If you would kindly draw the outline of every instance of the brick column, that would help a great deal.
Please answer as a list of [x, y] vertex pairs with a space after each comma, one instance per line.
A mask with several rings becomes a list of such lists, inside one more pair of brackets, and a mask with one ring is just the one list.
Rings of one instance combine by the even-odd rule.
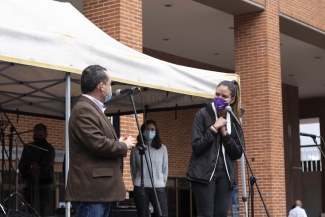
[[[241, 76], [242, 98], [242, 108], [246, 110], [243, 120], [243, 124], [246, 142], [246, 152], [258, 182], [261, 191], [271, 216], [287, 216], [286, 209], [285, 177], [284, 156], [283, 131], [282, 105], [280, 51], [279, 17], [278, 8], [278, 0], [266, 1], [266, 8], [264, 12], [235, 16], [234, 20], [235, 26], [235, 71]], [[255, 216], [267, 216], [257, 190], [254, 186], [255, 198]]]
[[[125, 45], [142, 53], [142, 0], [84, 0], [83, 8], [83, 12], [86, 17], [111, 37]], [[120, 116], [120, 128], [121, 136], [130, 135], [136, 137], [138, 133], [135, 121], [134, 115]], [[128, 156], [124, 161], [124, 181], [128, 190], [133, 190], [133, 184], [130, 176], [129, 157], [129, 153]], [[142, 115], [139, 115], [140, 125], [143, 122]]]

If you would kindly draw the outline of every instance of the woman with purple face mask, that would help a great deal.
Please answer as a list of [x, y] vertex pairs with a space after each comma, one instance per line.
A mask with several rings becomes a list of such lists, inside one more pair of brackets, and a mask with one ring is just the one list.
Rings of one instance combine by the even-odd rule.
[[[147, 147], [145, 154], [147, 157], [149, 164], [150, 171], [152, 171], [153, 176], [153, 180], [158, 199], [163, 216], [168, 216], [167, 197], [165, 191], [165, 187], [167, 182], [168, 172], [168, 155], [166, 146], [162, 144], [159, 135], [159, 133], [156, 122], [152, 120], [148, 120], [141, 126], [141, 130], [145, 144]], [[145, 194], [145, 204], [143, 205], [141, 190], [141, 160], [138, 149], [133, 149], [131, 152], [130, 158], [131, 176], [133, 181], [134, 189], [134, 199], [137, 211], [139, 217], [149, 217], [149, 201], [153, 205], [154, 211], [154, 216], [159, 216], [157, 202], [154, 193], [148, 170], [148, 168], [144, 155], [143, 158], [143, 166]], [[137, 148], [141, 143], [140, 133], [137, 138], [138, 143], [136, 145]]]
[[229, 113], [227, 113], [226, 108], [229, 104], [233, 110], [238, 119], [240, 114], [239, 101], [240, 97], [239, 84], [235, 81], [221, 81], [216, 89], [215, 95], [213, 100], [209, 100], [205, 103], [205, 107], [201, 109], [196, 113], [192, 128], [192, 154], [187, 173], [187, 178], [191, 183], [197, 210], [197, 217], [226, 217], [230, 206], [233, 189], [237, 184], [237, 174], [234, 161], [240, 158], [242, 154], [241, 145], [236, 133], [236, 130], [242, 142], [243, 140], [243, 133], [242, 129]]

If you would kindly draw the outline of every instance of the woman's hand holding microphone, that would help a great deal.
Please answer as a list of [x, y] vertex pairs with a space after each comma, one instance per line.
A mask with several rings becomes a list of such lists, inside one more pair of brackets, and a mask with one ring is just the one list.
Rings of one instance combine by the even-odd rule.
[[223, 137], [227, 135], [227, 127], [226, 129], [227, 124], [227, 120], [225, 118], [221, 117], [220, 118], [219, 117], [211, 127], [210, 129], [215, 133], [219, 133], [217, 132], [219, 131]]

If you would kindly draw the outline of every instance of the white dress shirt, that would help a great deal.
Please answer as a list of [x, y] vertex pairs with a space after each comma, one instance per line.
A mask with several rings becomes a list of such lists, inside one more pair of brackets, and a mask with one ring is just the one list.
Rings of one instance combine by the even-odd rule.
[[290, 211], [288, 217], [307, 217], [307, 215], [304, 209], [299, 206], [297, 206], [291, 210]]
[[88, 98], [94, 102], [101, 110], [104, 114], [104, 110], [105, 111], [107, 107], [101, 102], [93, 97], [87, 94], [82, 94], [82, 96], [84, 96]]

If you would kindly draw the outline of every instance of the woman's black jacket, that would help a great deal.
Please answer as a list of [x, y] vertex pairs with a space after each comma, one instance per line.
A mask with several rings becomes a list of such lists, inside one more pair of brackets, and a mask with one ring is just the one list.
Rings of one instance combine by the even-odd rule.
[[212, 100], [210, 100], [205, 103], [205, 107], [201, 109], [196, 113], [192, 129], [192, 150], [193, 150], [187, 173], [187, 180], [199, 182], [206, 184], [209, 182], [217, 160], [218, 151], [222, 142], [223, 142], [225, 150], [225, 155], [228, 171], [230, 178], [231, 186], [237, 185], [237, 172], [233, 161], [240, 158], [242, 155], [242, 148], [235, 131], [234, 126], [236, 127], [238, 134], [243, 142], [243, 132], [241, 127], [231, 116], [231, 135], [222, 138], [220, 133], [215, 134], [209, 129], [215, 122], [216, 118], [215, 113], [212, 108]]

